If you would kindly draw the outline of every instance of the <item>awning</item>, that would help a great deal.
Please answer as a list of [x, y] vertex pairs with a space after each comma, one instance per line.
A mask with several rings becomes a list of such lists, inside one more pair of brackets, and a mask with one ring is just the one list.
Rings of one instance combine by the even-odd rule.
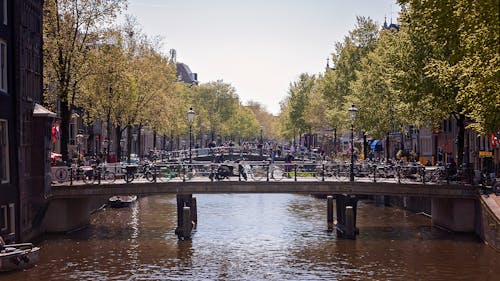
[[55, 118], [57, 115], [44, 107], [41, 105], [37, 103], [36, 102], [33, 111], [33, 117], [50, 117]]
[[382, 144], [380, 139], [377, 139], [372, 141], [370, 146], [372, 150], [382, 150]]

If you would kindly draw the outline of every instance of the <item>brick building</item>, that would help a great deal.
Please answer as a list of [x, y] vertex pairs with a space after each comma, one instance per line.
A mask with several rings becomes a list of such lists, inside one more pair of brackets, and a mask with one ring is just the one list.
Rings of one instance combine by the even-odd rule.
[[42, 28], [43, 0], [18, 0], [14, 1], [0, 0], [0, 233], [7, 242], [19, 242], [28, 240], [39, 234], [38, 227], [41, 221], [46, 203], [44, 198], [50, 187], [47, 176], [49, 169], [49, 124], [55, 115], [41, 106], [42, 100]]

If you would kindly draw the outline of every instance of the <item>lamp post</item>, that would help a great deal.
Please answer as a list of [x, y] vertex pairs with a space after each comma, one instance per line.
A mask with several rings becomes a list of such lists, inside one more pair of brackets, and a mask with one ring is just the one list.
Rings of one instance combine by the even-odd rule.
[[192, 144], [192, 124], [194, 120], [195, 112], [194, 112], [191, 107], [187, 113], [187, 118], [189, 125], [189, 163], [192, 163], [192, 154], [191, 150]]
[[102, 145], [103, 145], [104, 157], [105, 159], [102, 161], [106, 163], [107, 162], [108, 154], [108, 147], [109, 141], [106, 139], [104, 139]]
[[260, 156], [263, 156], [263, 126], [260, 126]]
[[77, 163], [79, 163], [81, 159], [81, 147], [83, 140], [84, 137], [83, 134], [80, 133], [76, 135], [77, 147]]
[[356, 115], [358, 111], [358, 109], [352, 103], [352, 105], [348, 110], [350, 116], [351, 122], [351, 155], [350, 174], [350, 182], [354, 182], [354, 122], [356, 118]]

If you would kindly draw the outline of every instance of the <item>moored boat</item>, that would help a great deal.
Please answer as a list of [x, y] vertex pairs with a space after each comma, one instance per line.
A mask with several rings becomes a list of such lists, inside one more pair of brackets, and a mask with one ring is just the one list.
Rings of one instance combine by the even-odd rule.
[[19, 270], [27, 269], [32, 267], [38, 263], [40, 247], [36, 247], [31, 243], [22, 243], [20, 244], [15, 244], [5, 245], [3, 250], [0, 253], [0, 272]]
[[117, 208], [121, 208], [130, 206], [131, 204], [137, 200], [137, 196], [135, 195], [116, 195], [109, 198], [108, 203], [110, 207]]

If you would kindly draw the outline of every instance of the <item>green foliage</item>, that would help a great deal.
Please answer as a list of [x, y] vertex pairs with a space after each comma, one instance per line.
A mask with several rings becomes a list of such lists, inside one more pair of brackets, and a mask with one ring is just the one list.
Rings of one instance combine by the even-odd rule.
[[[498, 0], [489, 0], [478, 2], [462, 0], [444, 1], [415, 1], [399, 1], [406, 6], [402, 15], [402, 32], [407, 34], [405, 42], [410, 46], [410, 53], [402, 63], [401, 72], [401, 78], [408, 85], [403, 85], [402, 89], [413, 89], [409, 93], [409, 100], [415, 104], [425, 102], [431, 104], [425, 108], [431, 108], [438, 120], [451, 114], [456, 117], [465, 115], [468, 119], [471, 127], [480, 133], [484, 133], [496, 130], [500, 127], [500, 102], [498, 80], [499, 82], [499, 58], [498, 45], [500, 24], [498, 14]], [[414, 87], [406, 87], [413, 82], [416, 82]], [[419, 67], [407, 67], [417, 63]]]

